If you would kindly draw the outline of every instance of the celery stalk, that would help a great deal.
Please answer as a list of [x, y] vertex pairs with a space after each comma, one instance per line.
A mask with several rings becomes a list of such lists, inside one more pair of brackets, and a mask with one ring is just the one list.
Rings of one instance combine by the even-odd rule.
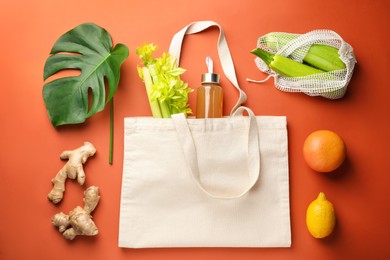
[[161, 101], [159, 100], [160, 107], [162, 116], [164, 118], [169, 118], [171, 117], [171, 113], [168, 105], [166, 101]]
[[[169, 107], [169, 106], [166, 101], [160, 97], [157, 98], [152, 96], [151, 98], [157, 100], [159, 104], [160, 110], [163, 119], [164, 118], [169, 118], [171, 117], [171, 113]], [[155, 64], [151, 64], [147, 66], [149, 70], [153, 85], [157, 86], [157, 85], [161, 83], [160, 80], [160, 78], [158, 74], [158, 71]]]
[[142, 69], [143, 77], [147, 94], [149, 102], [153, 117], [160, 118], [162, 118], [163, 117], [161, 112], [160, 109], [159, 102], [156, 100], [152, 100], [151, 93], [152, 95], [152, 79], [150, 75], [149, 69], [147, 67], [143, 67]]

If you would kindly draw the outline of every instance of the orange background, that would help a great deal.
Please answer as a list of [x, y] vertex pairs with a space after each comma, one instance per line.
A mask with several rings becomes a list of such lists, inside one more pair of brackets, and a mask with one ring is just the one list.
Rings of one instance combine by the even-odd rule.
[[[41, 0], [34, 1], [2, 0], [0, 7], [1, 56], [0, 71], [1, 75], [0, 130], [1, 147], [0, 162], [0, 259], [132, 259], [380, 259], [390, 258], [389, 225], [390, 204], [389, 199], [390, 170], [389, 163], [390, 128], [389, 113], [390, 29], [389, 16], [390, 4], [389, 0], [323, 1], [242, 0], [238, 1], [185, 0], [147, 1], [70, 0], [66, 1]], [[136, 66], [139, 61], [134, 49], [145, 42], [153, 42], [159, 46], [159, 53], [167, 51], [173, 35], [189, 23], [197, 20], [213, 20], [224, 28], [234, 61], [239, 83], [248, 95], [247, 105], [258, 115], [286, 115], [288, 119], [292, 242], [291, 248], [203, 248], [127, 249], [118, 248], [118, 225], [123, 153], [123, 117], [151, 115], [144, 88], [137, 75]], [[48, 118], [42, 96], [43, 78], [43, 67], [52, 45], [65, 32], [84, 22], [93, 22], [108, 30], [116, 43], [124, 43], [129, 47], [130, 57], [123, 63], [120, 85], [115, 97], [115, 141], [113, 166], [108, 164], [109, 132], [109, 109], [95, 115], [83, 124], [54, 128]], [[273, 31], [303, 33], [315, 29], [333, 29], [353, 46], [358, 63], [344, 99], [333, 101], [297, 93], [285, 93], [274, 88], [272, 80], [260, 85], [246, 82], [246, 78], [261, 79], [266, 76], [257, 69], [249, 51], [255, 47], [258, 37]], [[332, 174], [318, 174], [309, 169], [303, 160], [302, 147], [305, 138], [312, 130], [329, 129], [338, 132], [346, 141], [348, 158], [341, 168]], [[60, 211], [66, 212], [81, 204], [84, 188], [96, 184], [101, 190], [101, 202], [93, 214], [100, 233], [95, 237], [78, 237], [72, 242], [66, 241], [51, 224], [51, 216]], [[78, 147], [87, 139], [97, 147], [97, 154], [85, 164], [87, 177], [85, 187], [68, 180], [64, 201], [58, 206], [51, 204], [46, 197], [52, 186], [50, 181], [64, 164], [59, 158], [61, 151]], [[204, 58], [209, 54], [215, 57], [216, 71], [223, 74], [216, 53], [217, 29], [210, 29], [204, 33], [188, 36], [185, 41], [181, 66], [188, 69], [183, 78], [192, 88], [196, 88], [205, 69]], [[305, 226], [305, 214], [308, 204], [323, 190], [336, 207], [337, 225], [332, 237], [318, 241], [311, 237]], [[227, 79], [222, 77], [226, 97], [224, 114], [228, 115], [238, 95]], [[194, 110], [195, 94], [191, 94], [191, 105]]]

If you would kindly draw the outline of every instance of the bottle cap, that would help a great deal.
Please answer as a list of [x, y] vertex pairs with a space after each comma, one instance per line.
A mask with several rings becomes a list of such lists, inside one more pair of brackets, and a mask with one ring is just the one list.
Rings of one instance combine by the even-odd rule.
[[220, 78], [219, 74], [217, 74], [213, 73], [213, 61], [210, 56], [207, 56], [206, 59], [206, 65], [208, 69], [208, 72], [203, 74], [202, 73], [201, 83], [208, 83], [219, 84]]

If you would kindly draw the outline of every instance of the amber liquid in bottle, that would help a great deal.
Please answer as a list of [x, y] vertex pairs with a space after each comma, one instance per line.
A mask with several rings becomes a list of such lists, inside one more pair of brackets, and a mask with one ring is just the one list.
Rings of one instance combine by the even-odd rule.
[[220, 78], [218, 74], [213, 73], [213, 62], [209, 55], [206, 59], [206, 63], [208, 70], [208, 72], [202, 75], [201, 86], [198, 87], [197, 92], [196, 114], [196, 118], [219, 118], [223, 116], [223, 91], [219, 84], [219, 80]]
[[197, 90], [196, 118], [219, 118], [223, 116], [223, 93], [222, 89], [219, 85], [210, 83], [206, 83], [201, 85]]

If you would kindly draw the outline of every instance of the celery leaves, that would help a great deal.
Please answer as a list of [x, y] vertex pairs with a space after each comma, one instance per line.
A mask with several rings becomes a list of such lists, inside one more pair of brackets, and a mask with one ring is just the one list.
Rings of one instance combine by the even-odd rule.
[[188, 94], [194, 90], [189, 88], [187, 83], [183, 82], [180, 77], [185, 71], [184, 69], [177, 66], [176, 59], [168, 53], [163, 53], [161, 57], [155, 59], [152, 55], [157, 48], [157, 46], [153, 44], [145, 44], [136, 49], [136, 53], [142, 61], [143, 65], [137, 67], [140, 78], [144, 81], [152, 112], [153, 117], [171, 117], [172, 114], [183, 113], [187, 115], [192, 113], [192, 112], [188, 104]]

